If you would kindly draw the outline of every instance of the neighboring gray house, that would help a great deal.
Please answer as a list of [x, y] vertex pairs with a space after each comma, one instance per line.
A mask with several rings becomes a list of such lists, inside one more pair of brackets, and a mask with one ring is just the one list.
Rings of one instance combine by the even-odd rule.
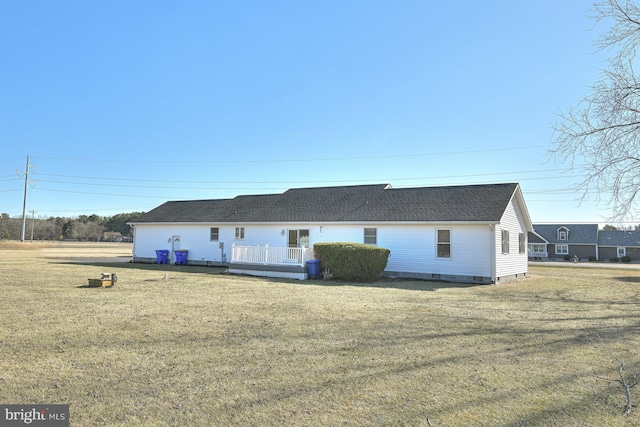
[[[572, 258], [576, 256], [582, 260], [599, 259], [598, 238], [598, 224], [534, 224], [535, 237], [529, 234], [529, 248], [530, 258], [564, 259], [566, 255]], [[546, 254], [541, 249], [546, 246]]]
[[534, 231], [530, 231], [528, 234], [529, 258], [535, 260], [540, 260], [548, 258], [548, 246], [549, 242], [543, 237], [536, 233], [534, 227]]
[[188, 249], [187, 264], [229, 266], [230, 272], [279, 277], [306, 278], [305, 263], [313, 256], [312, 247], [316, 242], [354, 242], [378, 245], [392, 251], [384, 274], [391, 276], [478, 283], [493, 283], [525, 276], [528, 270], [527, 233], [534, 230], [519, 184], [514, 183], [503, 184], [392, 189], [389, 184], [291, 189], [281, 194], [240, 196], [230, 199], [167, 202], [130, 222], [134, 232], [133, 261], [138, 262], [155, 262], [157, 249], [168, 251], [169, 262], [173, 262], [179, 250]]
[[624, 257], [628, 257], [632, 260], [640, 260], [640, 231], [608, 231], [600, 230], [598, 238], [599, 255], [601, 260], [619, 259]]

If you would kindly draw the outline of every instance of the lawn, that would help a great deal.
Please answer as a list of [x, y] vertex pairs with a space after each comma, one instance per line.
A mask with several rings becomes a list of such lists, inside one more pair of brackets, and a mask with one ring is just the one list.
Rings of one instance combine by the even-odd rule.
[[[368, 285], [321, 281], [294, 281], [232, 276], [217, 268], [111, 263], [108, 259], [130, 255], [130, 245], [84, 244], [49, 245], [0, 243], [0, 403], [70, 404], [72, 426], [290, 426], [640, 426], [640, 406], [623, 416], [627, 400], [618, 378], [622, 360], [624, 377], [632, 384], [634, 374], [640, 374], [640, 269], [532, 266], [528, 279], [511, 284], [467, 286], [417, 281], [386, 281]], [[99, 278], [102, 272], [117, 272], [119, 282], [112, 288], [86, 288], [87, 278]], [[640, 405], [640, 389], [631, 387], [632, 402]]]

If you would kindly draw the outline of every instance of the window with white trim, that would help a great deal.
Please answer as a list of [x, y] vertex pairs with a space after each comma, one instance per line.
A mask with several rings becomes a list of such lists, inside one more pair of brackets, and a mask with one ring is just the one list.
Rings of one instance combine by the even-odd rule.
[[437, 241], [437, 258], [451, 259], [451, 229], [436, 229]]
[[625, 257], [626, 255], [626, 247], [617, 247], [617, 257], [620, 258]]
[[235, 240], [244, 240], [245, 236], [245, 228], [243, 227], [236, 227], [235, 230]]
[[526, 235], [523, 233], [519, 233], [519, 253], [521, 254], [525, 254], [526, 252]]
[[297, 248], [304, 247], [308, 248], [310, 244], [310, 229], [290, 229], [288, 236], [288, 247], [293, 248]]
[[557, 237], [559, 241], [567, 241], [568, 239], [569, 231], [566, 227], [562, 227], [557, 230]]
[[556, 245], [555, 246], [555, 250], [556, 254], [561, 255], [568, 255], [569, 253], [569, 245], [563, 244], [558, 244]]
[[537, 254], [542, 254], [546, 252], [546, 245], [544, 244], [531, 244], [531, 252]]
[[377, 243], [377, 229], [375, 228], [364, 228], [364, 244], [376, 245]]
[[218, 241], [219, 239], [219, 228], [217, 227], [211, 227], [210, 230], [210, 241]]
[[507, 230], [502, 230], [501, 237], [502, 249], [502, 253], [505, 254], [509, 254], [509, 231]]

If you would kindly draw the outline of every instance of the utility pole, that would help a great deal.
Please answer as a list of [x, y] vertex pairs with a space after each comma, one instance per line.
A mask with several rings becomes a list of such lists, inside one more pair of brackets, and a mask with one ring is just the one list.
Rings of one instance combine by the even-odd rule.
[[33, 210], [31, 211], [32, 215], [32, 219], [31, 236], [31, 243], [33, 242], [34, 232], [35, 214], [38, 211]]
[[21, 236], [20, 241], [23, 242], [25, 241], [26, 216], [27, 193], [29, 182], [29, 174], [30, 170], [33, 166], [29, 162], [29, 155], [27, 155], [26, 167], [24, 171], [18, 170], [16, 171], [20, 174], [24, 173], [25, 177], [24, 197], [23, 200], [23, 210], [22, 221]]

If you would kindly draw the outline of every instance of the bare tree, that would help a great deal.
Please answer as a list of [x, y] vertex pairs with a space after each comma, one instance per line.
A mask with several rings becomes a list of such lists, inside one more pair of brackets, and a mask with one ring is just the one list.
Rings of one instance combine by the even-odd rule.
[[640, 43], [640, 9], [633, 0], [604, 0], [594, 5], [596, 23], [613, 18], [613, 24], [595, 44], [600, 50], [612, 50], [613, 55], [609, 62], [609, 67], [602, 72], [600, 79], [593, 84], [592, 92], [566, 113], [559, 114], [559, 123], [555, 126], [556, 136], [556, 146], [551, 152], [556, 159], [569, 164], [574, 168], [586, 170], [586, 177], [578, 186], [584, 199], [591, 190], [596, 190], [598, 202], [605, 201], [612, 206], [612, 219], [622, 220], [639, 211], [635, 206], [640, 190], [640, 82], [635, 73], [636, 53]]

